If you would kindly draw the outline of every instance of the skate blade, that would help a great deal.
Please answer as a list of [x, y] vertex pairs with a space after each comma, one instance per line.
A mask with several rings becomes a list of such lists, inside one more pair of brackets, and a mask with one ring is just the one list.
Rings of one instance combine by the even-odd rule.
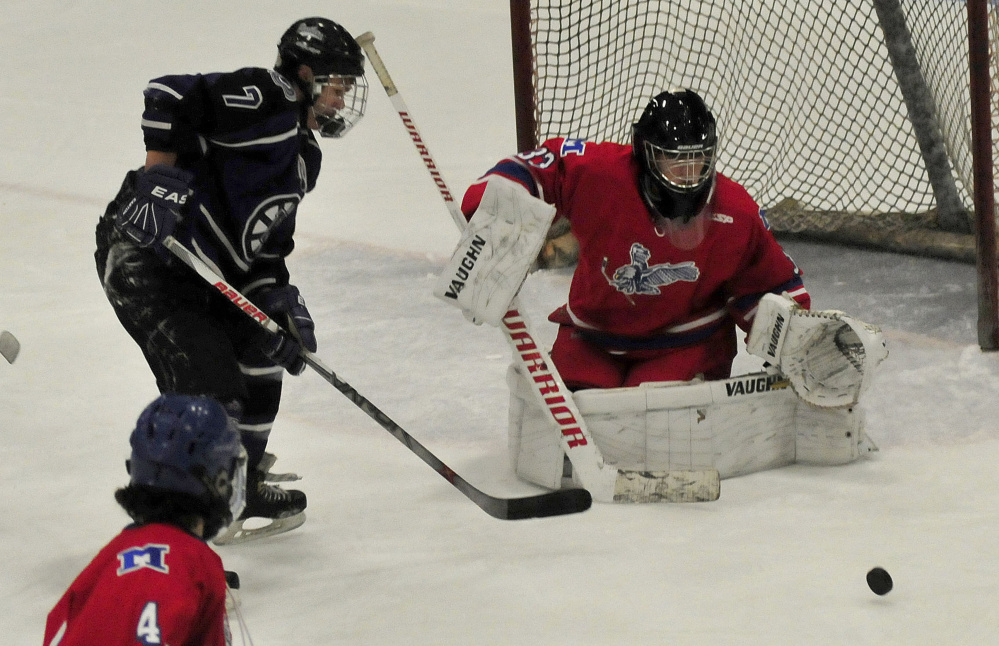
[[300, 527], [306, 520], [305, 513], [301, 512], [285, 518], [271, 519], [269, 524], [254, 528], [243, 528], [246, 519], [234, 521], [229, 527], [219, 533], [212, 541], [216, 545], [228, 545], [239, 544], [261, 539], [287, 532]]
[[270, 483], [285, 482], [291, 482], [303, 479], [298, 474], [292, 473], [275, 473], [267, 472], [264, 476], [263, 480]]

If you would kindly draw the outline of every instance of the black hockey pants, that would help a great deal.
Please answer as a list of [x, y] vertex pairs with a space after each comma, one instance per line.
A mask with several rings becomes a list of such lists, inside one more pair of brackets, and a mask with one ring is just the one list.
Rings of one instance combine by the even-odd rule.
[[280, 404], [283, 371], [267, 359], [259, 349], [267, 333], [244, 315], [216, 290], [179, 261], [161, 258], [155, 251], [141, 248], [122, 236], [113, 224], [120, 205], [130, 198], [135, 174], [129, 173], [117, 197], [108, 206], [96, 229], [97, 250], [95, 254], [98, 275], [106, 295], [122, 325], [139, 347], [154, 375], [158, 391], [210, 396], [218, 400], [237, 416], [250, 469], [259, 463]]

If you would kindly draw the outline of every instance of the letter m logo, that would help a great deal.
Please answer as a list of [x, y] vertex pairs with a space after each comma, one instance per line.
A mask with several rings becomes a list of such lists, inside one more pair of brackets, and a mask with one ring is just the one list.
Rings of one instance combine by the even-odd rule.
[[165, 560], [165, 556], [169, 551], [169, 545], [153, 544], [148, 544], [141, 547], [133, 547], [118, 553], [119, 565], [117, 575], [119, 576], [145, 568], [151, 569], [166, 574], [170, 572]]

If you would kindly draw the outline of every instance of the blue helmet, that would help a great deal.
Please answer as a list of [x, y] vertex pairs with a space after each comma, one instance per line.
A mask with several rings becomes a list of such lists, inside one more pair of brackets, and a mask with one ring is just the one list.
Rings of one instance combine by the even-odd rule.
[[139, 417], [130, 439], [132, 450], [128, 466], [131, 484], [191, 495], [208, 503], [219, 501], [231, 508], [237, 498], [241, 501], [244, 494], [239, 482], [241, 462], [246, 463], [238, 432], [221, 404], [211, 398], [176, 394], [163, 394], [147, 406]]

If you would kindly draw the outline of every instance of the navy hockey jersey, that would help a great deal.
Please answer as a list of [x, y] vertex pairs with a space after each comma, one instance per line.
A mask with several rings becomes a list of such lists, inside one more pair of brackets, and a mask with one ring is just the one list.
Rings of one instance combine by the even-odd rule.
[[297, 206], [304, 195], [314, 187], [320, 168], [321, 152], [313, 133], [303, 125], [303, 104], [298, 102], [290, 81], [272, 69], [246, 68], [232, 72], [188, 75], [170, 75], [151, 80], [144, 92], [145, 108], [141, 119], [146, 149], [178, 154], [176, 165], [194, 173], [193, 191], [174, 236], [240, 289], [248, 291], [265, 284], [286, 284], [289, 280], [284, 260], [292, 250]]

